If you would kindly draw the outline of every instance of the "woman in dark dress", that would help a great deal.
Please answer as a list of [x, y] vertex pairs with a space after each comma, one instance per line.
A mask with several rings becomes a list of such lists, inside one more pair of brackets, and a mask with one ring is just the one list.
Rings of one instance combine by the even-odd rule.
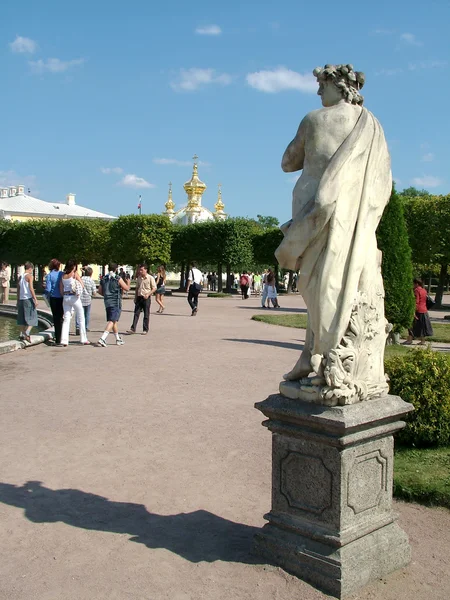
[[156, 278], [156, 284], [157, 288], [155, 294], [155, 298], [160, 308], [157, 311], [157, 313], [161, 313], [164, 311], [165, 307], [163, 300], [165, 293], [166, 276], [166, 272], [164, 266], [160, 265], [158, 268]]
[[433, 329], [429, 318], [427, 306], [427, 292], [423, 287], [423, 282], [419, 279], [414, 279], [414, 292], [416, 304], [416, 309], [412, 327], [409, 331], [409, 335], [406, 344], [411, 345], [414, 338], [420, 338], [420, 344], [425, 345], [425, 337], [433, 336]]

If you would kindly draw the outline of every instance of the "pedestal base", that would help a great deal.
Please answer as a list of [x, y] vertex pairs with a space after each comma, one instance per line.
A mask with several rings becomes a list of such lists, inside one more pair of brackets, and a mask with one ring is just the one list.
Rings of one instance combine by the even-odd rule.
[[329, 407], [288, 399], [280, 395], [275, 395], [254, 406], [270, 418], [263, 423], [273, 432], [272, 478], [272, 509], [265, 517], [269, 522], [255, 538], [255, 551], [269, 560], [317, 587], [339, 598], [349, 594], [371, 581], [407, 565], [410, 559], [410, 549], [407, 537], [398, 525], [392, 507], [393, 453], [393, 433], [405, 425], [399, 418], [413, 408], [395, 395], [342, 407]]

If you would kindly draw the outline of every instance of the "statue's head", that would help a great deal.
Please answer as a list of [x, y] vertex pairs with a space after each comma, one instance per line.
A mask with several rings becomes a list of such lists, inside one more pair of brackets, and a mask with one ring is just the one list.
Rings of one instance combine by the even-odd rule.
[[318, 95], [321, 95], [323, 106], [332, 106], [343, 100], [351, 104], [359, 105], [363, 104], [364, 99], [360, 92], [365, 82], [365, 77], [364, 73], [353, 70], [353, 65], [349, 64], [334, 65], [328, 64], [323, 68], [319, 67], [315, 68], [313, 73], [319, 83]]

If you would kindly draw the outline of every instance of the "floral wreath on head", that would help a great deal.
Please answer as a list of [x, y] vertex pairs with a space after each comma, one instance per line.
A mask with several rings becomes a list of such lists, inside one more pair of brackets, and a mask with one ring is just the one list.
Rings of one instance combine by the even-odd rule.
[[364, 99], [360, 92], [365, 82], [365, 76], [363, 72], [354, 71], [353, 65], [349, 64], [334, 65], [328, 64], [323, 68], [319, 67], [315, 68], [313, 73], [319, 83], [323, 83], [330, 80], [341, 92], [346, 101], [352, 104], [359, 105], [363, 105]]

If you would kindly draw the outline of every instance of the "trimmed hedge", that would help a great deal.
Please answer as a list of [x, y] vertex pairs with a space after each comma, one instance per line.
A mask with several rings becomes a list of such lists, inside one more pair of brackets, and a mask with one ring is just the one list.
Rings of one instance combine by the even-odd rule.
[[385, 361], [385, 368], [390, 380], [390, 393], [400, 396], [405, 401], [414, 405], [415, 410], [406, 416], [406, 427], [396, 435], [396, 440], [406, 446], [415, 447], [450, 446], [450, 361], [447, 355], [427, 349], [418, 349], [401, 356], [395, 356]]

